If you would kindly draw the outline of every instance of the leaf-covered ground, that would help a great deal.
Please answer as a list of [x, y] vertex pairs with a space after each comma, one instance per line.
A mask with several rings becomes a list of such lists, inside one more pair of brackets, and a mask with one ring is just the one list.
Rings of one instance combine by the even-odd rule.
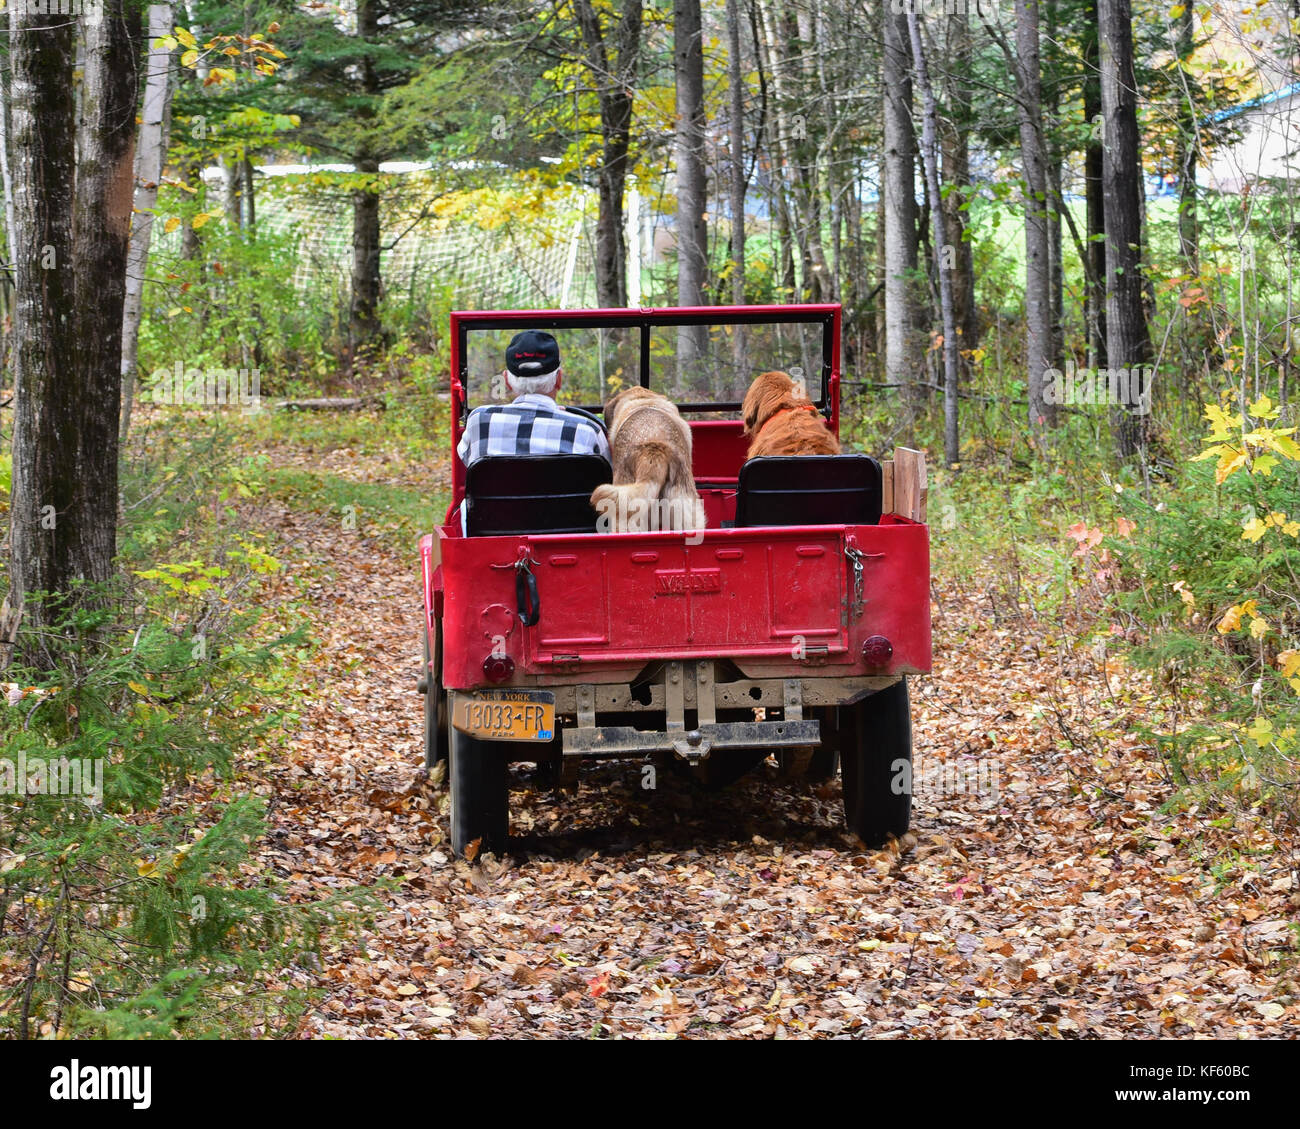
[[[338, 512], [273, 502], [258, 520], [294, 548], [278, 596], [309, 616], [319, 652], [301, 722], [286, 752], [248, 766], [273, 794], [272, 829], [261, 859], [304, 900], [340, 886], [394, 879], [373, 925], [292, 978], [325, 994], [300, 1031], [304, 1037], [959, 1037], [1276, 1036], [1300, 1033], [1292, 957], [1297, 912], [1296, 853], [1262, 821], [1212, 828], [1202, 812], [1159, 813], [1172, 788], [1160, 759], [1128, 729], [1148, 690], [1114, 658], [1071, 650], [1009, 597], [995, 575], [948, 577], [938, 554], [934, 589], [935, 673], [912, 684], [918, 788], [911, 835], [893, 850], [870, 853], [840, 827], [838, 786], [789, 785], [773, 765], [722, 793], [705, 793], [663, 772], [650, 792], [633, 765], [586, 770], [576, 797], [536, 790], [522, 769], [514, 777], [511, 856], [470, 867], [450, 857], [445, 795], [423, 780], [420, 745], [421, 700], [415, 689], [421, 612], [414, 538], [381, 532], [362, 511], [354, 531]], [[427, 481], [442, 471], [339, 450], [284, 451], [274, 459], [354, 481]]]

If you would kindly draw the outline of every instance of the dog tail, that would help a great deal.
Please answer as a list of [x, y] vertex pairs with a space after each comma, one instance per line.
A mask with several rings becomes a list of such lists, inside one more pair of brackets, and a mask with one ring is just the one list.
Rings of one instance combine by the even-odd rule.
[[650, 510], [658, 496], [658, 486], [652, 482], [639, 481], [620, 485], [607, 484], [597, 487], [591, 495], [590, 503], [598, 515], [598, 530], [602, 532], [642, 532], [648, 530]]

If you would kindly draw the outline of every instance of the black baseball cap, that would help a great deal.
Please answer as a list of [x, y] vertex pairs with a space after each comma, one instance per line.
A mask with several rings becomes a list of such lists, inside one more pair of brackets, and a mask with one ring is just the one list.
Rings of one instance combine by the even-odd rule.
[[550, 374], [560, 367], [560, 358], [558, 344], [553, 336], [547, 332], [530, 330], [517, 333], [506, 348], [506, 365], [509, 372], [519, 377], [537, 377]]

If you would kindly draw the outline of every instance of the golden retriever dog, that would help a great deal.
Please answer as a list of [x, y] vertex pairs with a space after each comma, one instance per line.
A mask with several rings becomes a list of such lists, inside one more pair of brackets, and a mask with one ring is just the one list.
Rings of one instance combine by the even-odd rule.
[[806, 455], [839, 454], [841, 450], [839, 443], [807, 396], [803, 387], [783, 371], [771, 371], [760, 374], [753, 382], [745, 395], [742, 407], [745, 434], [753, 437], [746, 458], [769, 455]]
[[618, 392], [603, 408], [611, 449], [613, 484], [598, 486], [589, 499], [601, 518], [599, 529], [608, 532], [642, 532], [656, 530], [697, 530], [705, 527], [705, 514], [693, 480], [691, 430], [670, 399], [638, 386]]

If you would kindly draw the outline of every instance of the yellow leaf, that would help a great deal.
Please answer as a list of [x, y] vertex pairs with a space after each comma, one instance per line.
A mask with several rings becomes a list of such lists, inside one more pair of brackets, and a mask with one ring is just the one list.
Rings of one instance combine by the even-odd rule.
[[194, 216], [191, 222], [191, 226], [193, 230], [198, 230], [204, 226], [212, 217], [210, 214], [201, 212]]
[[186, 67], [193, 67], [201, 55], [195, 48], [184, 52], [181, 58], [182, 65]]
[[1258, 518], [1251, 518], [1243, 527], [1242, 539], [1257, 543], [1264, 535], [1267, 529], [1267, 524]]
[[1242, 467], [1247, 462], [1247, 455], [1241, 451], [1233, 452], [1233, 448], [1228, 448], [1221, 457], [1216, 469], [1216, 484], [1221, 484], [1230, 476]]
[[181, 221], [179, 217], [172, 216], [165, 221], [164, 228], [164, 232], [169, 233], [177, 229], [180, 225]]
[[1283, 676], [1288, 679], [1300, 674], [1300, 650], [1290, 649], [1277, 654], [1277, 662]]
[[193, 48], [197, 46], [197, 42], [194, 36], [187, 30], [177, 26], [174, 30], [175, 38], [182, 44], [188, 48]]
[[156, 873], [157, 869], [156, 861], [139, 859], [136, 862], [138, 875], [142, 877], [151, 877]]
[[1229, 440], [1240, 433], [1243, 421], [1240, 415], [1229, 415], [1221, 408], [1213, 404], [1206, 404], [1204, 413], [1212, 425], [1211, 441]]
[[1269, 396], [1263, 396], [1253, 404], [1249, 405], [1249, 411], [1252, 416], [1262, 419], [1269, 419], [1276, 418], [1279, 413], [1279, 409], [1275, 408]]
[[1268, 439], [1265, 445], [1281, 454], [1288, 459], [1300, 460], [1300, 448], [1294, 440], [1286, 435], [1278, 433]]
[[1255, 639], [1260, 639], [1267, 633], [1269, 626], [1266, 620], [1260, 617], [1257, 617], [1251, 620], [1250, 627], [1250, 635]]
[[1243, 609], [1239, 606], [1234, 605], [1226, 611], [1215, 629], [1222, 635], [1237, 630], [1240, 625]]

